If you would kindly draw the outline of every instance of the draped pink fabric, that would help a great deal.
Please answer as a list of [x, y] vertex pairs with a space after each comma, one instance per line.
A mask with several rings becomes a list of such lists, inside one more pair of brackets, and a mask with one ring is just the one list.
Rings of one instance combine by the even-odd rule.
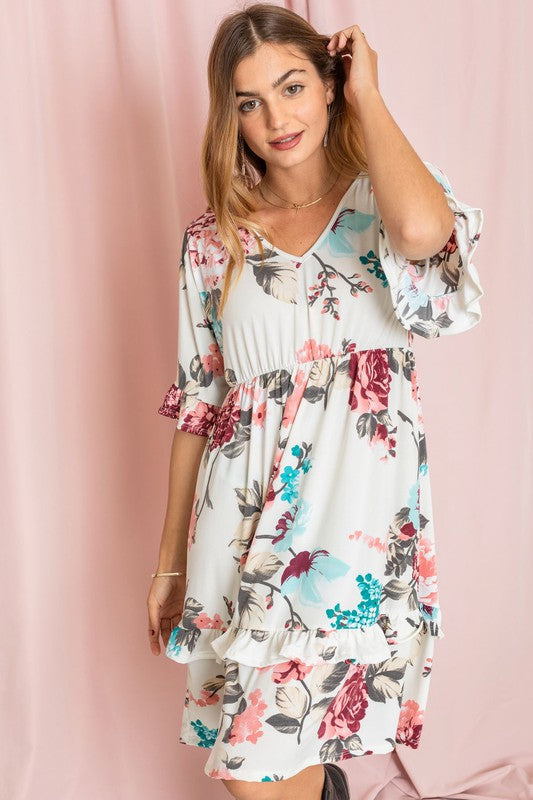
[[[177, 258], [184, 226], [205, 208], [199, 178], [199, 147], [207, 106], [206, 60], [214, 30], [224, 15], [241, 7], [238, 3], [105, 0], [98, 2], [3, 1], [0, 27], [2, 106], [0, 253], [2, 267], [0, 305], [3, 591], [1, 800], [94, 800], [226, 797], [224, 786], [201, 773], [206, 751], [177, 744], [186, 671], [164, 657], [153, 658], [148, 645], [146, 599], [162, 528], [173, 426], [156, 413], [175, 368]], [[379, 57], [380, 90], [390, 110], [419, 155], [444, 169], [461, 199], [484, 210], [485, 222], [475, 261], [485, 291], [482, 323], [463, 335], [416, 342], [432, 477], [445, 637], [438, 645], [421, 748], [343, 762], [357, 800], [425, 798], [524, 800], [533, 797], [532, 606], [532, 335], [530, 258], [533, 115], [530, 99], [532, 5], [525, 0], [503, 5], [495, 0], [450, 0], [446, 3], [295, 0], [286, 4], [326, 34], [358, 22]]]

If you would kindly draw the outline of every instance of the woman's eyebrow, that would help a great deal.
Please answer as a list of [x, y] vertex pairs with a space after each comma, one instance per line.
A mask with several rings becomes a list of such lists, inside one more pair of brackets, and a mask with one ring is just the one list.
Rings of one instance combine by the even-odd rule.
[[[282, 75], [273, 82], [272, 88], [276, 88], [288, 78], [291, 74], [299, 72], [302, 73], [308, 72], [304, 69], [291, 69]], [[237, 91], [236, 94], [237, 97], [244, 96], [258, 96], [261, 94], [256, 91]]]

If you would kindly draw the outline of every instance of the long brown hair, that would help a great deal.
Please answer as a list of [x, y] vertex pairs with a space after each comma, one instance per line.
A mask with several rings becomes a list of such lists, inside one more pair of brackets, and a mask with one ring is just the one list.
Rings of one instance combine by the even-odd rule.
[[202, 182], [208, 205], [216, 220], [217, 232], [229, 256], [222, 295], [218, 289], [211, 298], [211, 312], [218, 321], [227, 298], [233, 272], [238, 269], [237, 279], [241, 275], [245, 261], [245, 253], [238, 232], [239, 226], [247, 229], [257, 241], [260, 252], [264, 258], [264, 247], [254, 228], [267, 238], [265, 227], [248, 217], [258, 209], [250, 188], [266, 174], [266, 163], [244, 144], [245, 177], [241, 173], [242, 163], [238, 151], [238, 111], [233, 81], [235, 70], [242, 59], [253, 54], [263, 42], [267, 42], [296, 45], [306, 58], [312, 62], [323, 82], [333, 76], [335, 84], [335, 96], [332, 103], [327, 147], [324, 151], [330, 167], [343, 176], [355, 178], [360, 172], [368, 169], [360, 123], [344, 96], [345, 71], [341, 55], [331, 57], [325, 48], [331, 36], [319, 34], [304, 18], [285, 8], [265, 3], [255, 3], [223, 18], [215, 34], [208, 59], [209, 112], [201, 150]]

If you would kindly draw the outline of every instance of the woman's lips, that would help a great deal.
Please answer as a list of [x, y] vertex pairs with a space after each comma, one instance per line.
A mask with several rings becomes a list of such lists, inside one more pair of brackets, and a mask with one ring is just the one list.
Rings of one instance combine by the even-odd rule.
[[281, 150], [285, 150], [290, 149], [294, 147], [298, 144], [302, 137], [303, 131], [294, 138], [287, 142], [270, 142], [270, 145], [276, 149]]

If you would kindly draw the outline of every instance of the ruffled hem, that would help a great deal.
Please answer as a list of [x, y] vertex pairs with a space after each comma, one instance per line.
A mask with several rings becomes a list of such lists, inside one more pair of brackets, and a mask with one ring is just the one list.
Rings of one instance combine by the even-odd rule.
[[391, 657], [391, 651], [422, 632], [442, 639], [445, 635], [440, 622], [440, 608], [420, 603], [418, 609], [407, 614], [380, 614], [377, 621], [371, 625], [358, 628], [295, 630], [268, 630], [231, 627], [225, 628], [185, 628], [179, 625], [171, 631], [165, 654], [174, 661], [181, 663], [202, 659], [214, 659], [221, 664], [226, 658], [246, 665], [261, 667], [296, 660], [308, 665], [331, 663], [349, 659], [359, 663], [379, 663]]
[[459, 333], [474, 327], [482, 318], [480, 299], [484, 293], [477, 270], [472, 261], [483, 225], [483, 212], [480, 208], [468, 206], [455, 197], [444, 174], [428, 162], [424, 162], [443, 187], [448, 204], [455, 216], [455, 226], [449, 239], [440, 251], [432, 256], [418, 261], [410, 260], [394, 250], [386, 230], [381, 221], [379, 235], [379, 259], [388, 283], [395, 313], [404, 327], [426, 338]]

